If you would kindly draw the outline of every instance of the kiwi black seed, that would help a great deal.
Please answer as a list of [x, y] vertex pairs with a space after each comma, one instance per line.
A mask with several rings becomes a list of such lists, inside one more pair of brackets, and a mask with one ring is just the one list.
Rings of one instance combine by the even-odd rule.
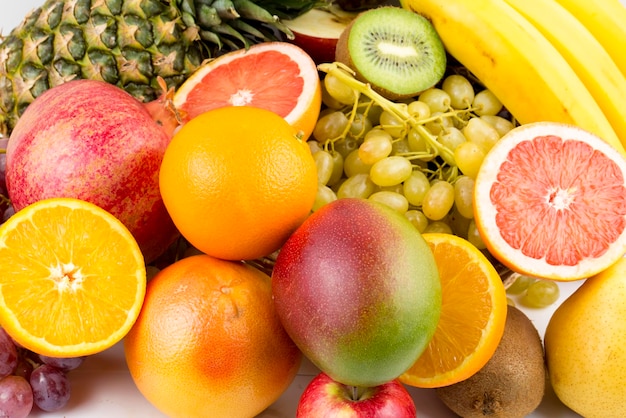
[[526, 417], [538, 407], [544, 395], [547, 376], [542, 342], [537, 330], [528, 317], [521, 310], [509, 305], [504, 333], [496, 351], [486, 365], [470, 378], [452, 385], [436, 389], [437, 396], [456, 414], [464, 418], [519, 418]]
[[339, 38], [336, 48], [335, 60], [345, 64], [355, 71], [357, 78], [364, 82], [369, 82], [376, 91], [391, 99], [397, 99], [415, 96], [440, 81], [446, 71], [446, 53], [440, 38], [430, 21], [417, 13], [395, 6], [383, 6], [362, 12], [348, 25]]

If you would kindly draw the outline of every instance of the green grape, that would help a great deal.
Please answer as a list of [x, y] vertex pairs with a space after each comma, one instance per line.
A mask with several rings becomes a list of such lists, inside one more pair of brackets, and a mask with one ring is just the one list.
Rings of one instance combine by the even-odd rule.
[[424, 125], [433, 135], [437, 135], [441, 132], [449, 128], [454, 127], [454, 123], [451, 117], [447, 116], [441, 112], [433, 112], [431, 117], [436, 119], [434, 119], [424, 124]]
[[340, 154], [344, 159], [353, 151], [358, 149], [359, 143], [357, 140], [351, 137], [346, 137], [333, 143], [333, 149]]
[[398, 140], [394, 140], [392, 143], [392, 151], [391, 155], [393, 155], [406, 154], [411, 152], [409, 145], [408, 139], [404, 139]]
[[514, 124], [510, 121], [500, 116], [486, 115], [482, 115], [480, 118], [494, 127], [500, 136], [501, 137], [507, 133], [514, 128]]
[[359, 156], [359, 152], [358, 148], [357, 148], [345, 157], [343, 166], [346, 177], [351, 177], [357, 174], [369, 174], [371, 169], [372, 165], [364, 163]]
[[433, 87], [426, 90], [419, 94], [418, 100], [427, 104], [432, 114], [436, 112], [446, 112], [450, 109], [451, 105], [451, 99], [448, 93], [441, 89]]
[[456, 207], [453, 207], [446, 219], [448, 224], [451, 228], [454, 234], [460, 237], [467, 239], [467, 233], [471, 219], [466, 218], [460, 214]]
[[344, 172], [344, 159], [341, 153], [334, 151], [330, 152], [333, 159], [333, 167], [331, 175], [326, 185], [332, 186], [338, 183], [343, 176]]
[[500, 136], [496, 129], [484, 120], [477, 117], [469, 120], [466, 126], [462, 130], [463, 134], [467, 140], [480, 146], [484, 153], [487, 153], [500, 138]]
[[330, 95], [326, 89], [324, 83], [321, 83], [322, 100], [322, 104], [329, 110], [338, 110], [343, 108], [347, 105], [345, 105], [339, 102]]
[[435, 181], [425, 194], [422, 204], [422, 212], [431, 220], [438, 221], [444, 218], [449, 212], [451, 210], [454, 203], [454, 187], [448, 181]]
[[357, 92], [347, 85], [343, 83], [340, 79], [331, 74], [327, 74], [323, 79], [323, 83], [326, 90], [330, 97], [331, 97], [336, 101], [345, 105], [353, 105], [358, 96], [357, 97]]
[[472, 219], [469, 224], [468, 229], [467, 236], [467, 240], [480, 250], [486, 249], [486, 246], [476, 226], [474, 219]]
[[402, 194], [403, 196], [403, 185], [401, 184], [396, 184], [398, 185], [388, 186], [378, 186], [378, 191], [390, 191], [396, 193]]
[[[407, 127], [406, 123], [397, 117], [393, 114], [387, 111], [383, 111], [380, 116], [379, 120], [380, 126], [394, 138], [400, 138], [406, 133]], [[401, 105], [401, 102], [396, 104]]]
[[349, 132], [353, 137], [358, 138], [363, 138], [372, 128], [372, 123], [369, 118], [361, 113], [356, 113], [354, 119], [350, 125]]
[[537, 281], [529, 285], [524, 296], [521, 298], [521, 302], [528, 307], [537, 308], [544, 308], [553, 304], [557, 301], [560, 295], [560, 288], [556, 282], [548, 280], [537, 280]]
[[473, 142], [468, 141], [459, 145], [454, 151], [454, 158], [460, 171], [464, 174], [474, 179], [475, 179], [479, 171], [485, 157], [485, 153], [480, 146]]
[[308, 146], [312, 155], [316, 152], [321, 150], [323, 149], [321, 144], [315, 140], [308, 140], [307, 143]]
[[407, 110], [411, 116], [412, 116], [418, 121], [428, 118], [431, 114], [431, 110], [427, 103], [418, 100], [414, 100], [408, 104]]
[[429, 188], [430, 190], [430, 182], [424, 173], [419, 170], [413, 170], [409, 178], [403, 182], [403, 194], [411, 205], [420, 207]]
[[457, 127], [451, 126], [453, 127], [447, 127], [440, 131], [437, 138], [440, 143], [452, 151], [454, 151], [458, 145], [466, 141], [466, 139], [462, 132]]
[[369, 119], [373, 126], [375, 126], [379, 124], [380, 116], [382, 114], [383, 110], [381, 106], [374, 104], [369, 109], [367, 113], [367, 118]]
[[316, 211], [325, 205], [335, 200], [337, 200], [337, 196], [333, 190], [326, 185], [318, 184], [318, 188], [312, 209], [312, 211]]
[[462, 175], [457, 178], [454, 184], [454, 204], [456, 208], [463, 217], [470, 219], [474, 217], [473, 200], [474, 187], [475, 181], [470, 176]]
[[472, 106], [474, 109], [474, 113], [480, 116], [487, 115], [497, 115], [501, 110], [503, 105], [493, 92], [487, 89], [484, 89], [476, 94], [473, 101]]
[[410, 161], [400, 156], [389, 156], [378, 161], [371, 166], [370, 175], [371, 180], [377, 185], [382, 186], [391, 186], [399, 184], [403, 182], [411, 176], [413, 169]]
[[537, 279], [533, 277], [525, 275], [518, 275], [517, 277], [511, 285], [506, 288], [508, 294], [516, 295], [524, 293], [532, 283], [534, 283]]
[[334, 161], [332, 155], [327, 151], [323, 150], [319, 150], [313, 154], [313, 158], [315, 162], [317, 170], [318, 183], [322, 185], [326, 185], [330, 179], [333, 172], [334, 165]]
[[334, 111], [321, 116], [317, 121], [312, 134], [317, 141], [321, 143], [338, 138], [341, 136], [348, 126], [349, 120], [343, 112], [339, 111]]
[[449, 94], [451, 107], [455, 109], [465, 109], [469, 108], [474, 100], [475, 95], [473, 87], [467, 78], [461, 75], [453, 74], [448, 76], [443, 80], [441, 88], [444, 91]]
[[340, 185], [336, 194], [339, 199], [346, 198], [367, 198], [374, 192], [376, 187], [369, 177], [369, 175], [361, 173], [362, 174], [357, 174], [348, 178]]
[[404, 215], [416, 228], [420, 233], [424, 232], [429, 223], [428, 218], [420, 211], [415, 209], [411, 209], [406, 211]]
[[359, 158], [366, 164], [373, 164], [378, 161], [389, 156], [391, 153], [393, 148], [391, 135], [382, 129], [374, 129], [366, 135], [363, 143], [359, 146], [358, 153]]
[[421, 136], [417, 130], [413, 129], [408, 131], [407, 140], [410, 151], [415, 152], [429, 152], [429, 146], [426, 140]]
[[409, 204], [406, 198], [401, 194], [391, 191], [387, 191], [385, 190], [376, 192], [370, 195], [368, 199], [374, 201], [381, 203], [391, 208], [397, 212], [403, 214], [408, 211]]
[[443, 221], [432, 221], [434, 222], [430, 222], [423, 232], [426, 233], [440, 233], [453, 234], [453, 232], [451, 228], [448, 224]]

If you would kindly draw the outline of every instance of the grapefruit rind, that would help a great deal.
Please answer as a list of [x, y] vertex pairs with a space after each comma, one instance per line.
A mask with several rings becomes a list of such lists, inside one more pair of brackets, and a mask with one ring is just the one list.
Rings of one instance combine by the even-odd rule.
[[[596, 135], [575, 126], [550, 122], [535, 122], [517, 127], [501, 138], [486, 156], [476, 179], [474, 198], [475, 222], [481, 237], [490, 253], [506, 266], [519, 273], [541, 278], [563, 281], [584, 279], [600, 272], [612, 265], [626, 252], [626, 161], [619, 152]], [[561, 161], [552, 160], [546, 153], [529, 154], [526, 160], [515, 159], [514, 153], [541, 137], [555, 136], [563, 142], [558, 151]], [[576, 187], [550, 188], [554, 183], [546, 182], [546, 175], [558, 171], [564, 179], [576, 179]], [[568, 152], [567, 147], [583, 147], [582, 143], [594, 150], [593, 154], [581, 155]], [[508, 182], [507, 195], [499, 194], [494, 202], [491, 195], [502, 189], [497, 186]], [[545, 255], [568, 250], [569, 254], [563, 256], [562, 261]], [[512, 241], [509, 235], [501, 232], [508, 227], [517, 239]], [[544, 226], [557, 218], [549, 230]], [[552, 249], [539, 256], [541, 249]]]
[[[321, 108], [321, 86], [315, 62], [303, 49], [294, 44], [283, 42], [264, 42], [245, 49], [235, 50], [209, 61], [196, 70], [179, 88], [174, 95], [173, 102], [175, 107], [191, 117], [208, 110], [228, 105], [240, 106], [247, 105], [261, 107], [279, 114], [290, 124], [303, 133], [305, 139], [311, 135]], [[261, 55], [270, 53], [282, 55], [287, 61], [297, 64], [299, 71], [298, 77], [302, 82], [301, 90], [298, 94], [289, 93], [287, 85], [273, 86], [272, 77], [285, 77], [281, 73], [289, 70], [269, 67], [280, 65], [276, 55], [267, 57], [270, 61], [262, 59]], [[231, 66], [225, 77], [221, 77], [224, 85], [210, 83], [200, 89], [204, 96], [191, 99], [201, 85], [208, 83], [205, 78], [218, 68]], [[236, 60], [254, 59], [254, 71], [241, 71], [236, 69]], [[287, 104], [283, 101], [288, 94], [297, 104], [285, 115], [283, 110]], [[260, 94], [263, 89], [266, 101], [261, 100], [254, 103], [255, 94]], [[275, 98], [277, 103], [271, 103]], [[274, 73], [270, 74], [271, 69]], [[198, 100], [194, 103], [189, 102]]]
[[[91, 203], [73, 198], [49, 198], [34, 203], [17, 212], [0, 227], [0, 263], [4, 268], [0, 283], [0, 311], [1, 325], [18, 344], [39, 354], [55, 357], [77, 357], [95, 354], [112, 346], [123, 338], [133, 325], [141, 310], [146, 289], [146, 271], [141, 250], [128, 229], [115, 217], [103, 209]], [[94, 231], [83, 230], [73, 237], [74, 226], [61, 221], [56, 225], [40, 225], [41, 219], [45, 219], [45, 211], [57, 207], [65, 207], [71, 212], [82, 212], [107, 224], [111, 228], [98, 235], [114, 239], [95, 243], [102, 250], [88, 251], [93, 249], [87, 242]], [[64, 286], [54, 284], [54, 268], [38, 257], [42, 253], [59, 255], [57, 261], [61, 263], [63, 250], [58, 247], [65, 247], [73, 254], [72, 259], [93, 260], [88, 266], [76, 266], [79, 270], [85, 267], [82, 282], [66, 291], [54, 290]], [[50, 241], [38, 240], [31, 236], [24, 236], [24, 222], [30, 231], [36, 230], [38, 225], [53, 230], [62, 231], [57, 238], [66, 238], [64, 245]], [[116, 254], [136, 267], [132, 269], [120, 259], [105, 261], [106, 265], [98, 265], [102, 253]], [[113, 287], [127, 291], [122, 299], [104, 293]], [[116, 321], [117, 327], [110, 331], [101, 327], [98, 318], [104, 322]], [[88, 304], [90, 299], [94, 299], [108, 310], [98, 311]], [[31, 248], [19, 247], [26, 239], [33, 243]], [[39, 306], [25, 305], [28, 300], [40, 300]], [[81, 328], [87, 334], [78, 334], [75, 327]], [[71, 306], [65, 302], [73, 300], [77, 305]], [[68, 220], [73, 217], [84, 215], [67, 215]], [[115, 240], [124, 242], [123, 248]], [[46, 290], [47, 296], [37, 291]], [[79, 307], [86, 307], [86, 311], [80, 311]], [[35, 324], [34, 329], [28, 324]]]

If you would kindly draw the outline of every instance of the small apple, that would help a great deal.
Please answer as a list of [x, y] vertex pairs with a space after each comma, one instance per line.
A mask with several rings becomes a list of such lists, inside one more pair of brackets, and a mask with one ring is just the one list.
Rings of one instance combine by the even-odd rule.
[[314, 8], [292, 20], [284, 20], [284, 22], [290, 29], [293, 33], [295, 37], [292, 42], [299, 46], [309, 54], [316, 63], [331, 62], [335, 61], [335, 49], [339, 37], [348, 24], [356, 17], [357, 12], [348, 12], [333, 4], [325, 8]]
[[411, 396], [404, 386], [396, 379], [377, 386], [369, 387], [358, 387], [345, 385], [334, 380], [322, 371], [309, 384], [305, 389], [299, 401], [296, 414], [297, 418], [325, 417], [330, 418], [334, 417], [351, 418], [415, 418], [417, 414], [415, 404]]

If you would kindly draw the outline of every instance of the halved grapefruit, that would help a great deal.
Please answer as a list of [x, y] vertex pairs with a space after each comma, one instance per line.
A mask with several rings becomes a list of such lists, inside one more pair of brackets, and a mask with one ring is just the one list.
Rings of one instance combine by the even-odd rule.
[[314, 129], [321, 107], [321, 86], [315, 62], [305, 51], [296, 45], [284, 42], [266, 42], [243, 49], [233, 51], [209, 61], [202, 66], [180, 86], [173, 98], [174, 105], [181, 112], [183, 123], [206, 111], [227, 106], [252, 106], [272, 111], [282, 117], [299, 131], [303, 132], [303, 139], [307, 139]]
[[489, 251], [504, 264], [519, 273], [556, 280], [567, 281], [586, 278], [607, 268], [618, 260], [626, 252], [626, 160], [613, 148], [597, 136], [577, 127], [549, 122], [540, 122], [520, 126], [502, 137], [487, 155], [476, 178], [474, 196], [474, 208], [476, 225]]

